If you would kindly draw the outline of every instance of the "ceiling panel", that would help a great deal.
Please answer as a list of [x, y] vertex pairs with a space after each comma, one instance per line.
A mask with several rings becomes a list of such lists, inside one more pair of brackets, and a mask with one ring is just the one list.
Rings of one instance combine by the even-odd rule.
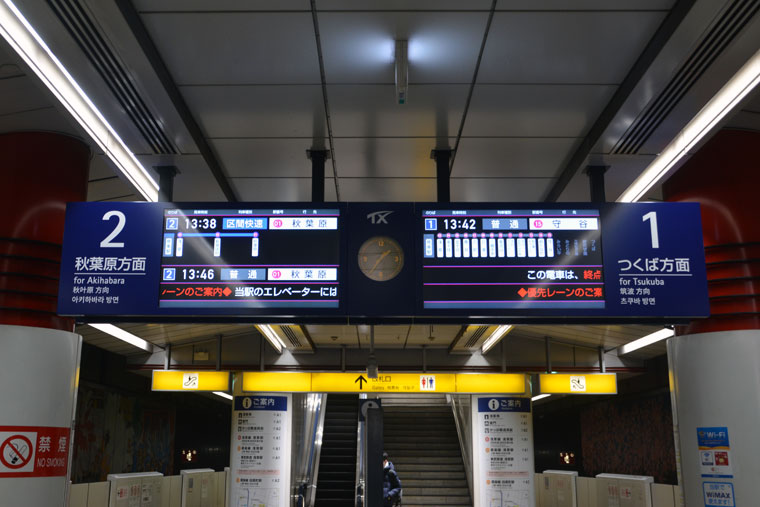
[[555, 180], [550, 178], [527, 178], [521, 179], [499, 178], [452, 178], [450, 182], [451, 188], [451, 197], [453, 202], [527, 202], [540, 200]]
[[[552, 83], [617, 84], [621, 82], [665, 16], [666, 12], [616, 12], [612, 11], [592, 12], [551, 11], [547, 12], [497, 12], [494, 16], [478, 77], [479, 83]], [[543, 65], [536, 62], [548, 62]]]
[[431, 202], [436, 200], [437, 182], [435, 178], [346, 178], [340, 177], [339, 182], [342, 201], [355, 202], [370, 202], [374, 201], [385, 202], [408, 201]]
[[52, 102], [46, 93], [39, 89], [38, 81], [34, 78], [25, 76], [19, 68], [14, 64], [8, 64], [0, 59], [0, 98], [0, 116], [17, 113], [22, 113], [26, 111], [52, 107]]
[[132, 0], [137, 10], [142, 12], [191, 11], [243, 11], [298, 10], [310, 11], [310, 0], [216, 0], [212, 1], [206, 0]]
[[489, 10], [492, 4], [492, 0], [467, 0], [466, 4], [459, 0], [363, 0], [359, 1], [355, 0], [317, 0], [316, 5], [318, 10], [341, 10], [358, 11], [367, 10], [376, 11], [383, 10], [387, 11], [428, 10], [442, 11], [449, 10]]
[[526, 137], [583, 137], [611, 98], [617, 87], [597, 85], [593, 86], [574, 85], [564, 86], [538, 85], [534, 86], [520, 85], [476, 85], [463, 132], [465, 137], [474, 136], [497, 137], [503, 136]]
[[564, 11], [583, 10], [656, 10], [661, 9], [666, 10], [671, 8], [676, 0], [615, 0], [613, 3], [608, 0], [573, 0], [571, 3], [566, 0], [498, 0], [496, 10], [560, 10]]
[[[307, 178], [229, 178], [231, 185], [235, 189], [240, 200], [252, 202], [260, 201], [265, 202], [272, 201], [277, 202], [286, 201], [311, 201], [311, 177]], [[332, 185], [332, 177], [325, 181], [326, 194]], [[331, 200], [328, 195], [326, 200]]]
[[133, 187], [114, 175], [113, 177], [92, 181], [88, 184], [87, 197], [87, 201], [98, 201], [111, 200], [123, 198], [137, 199]]
[[397, 12], [374, 11], [370, 12], [319, 12], [320, 32], [327, 83], [394, 83], [394, 68], [395, 40], [408, 40], [409, 83], [469, 83], [472, 79], [488, 16], [487, 12]]
[[39, 130], [65, 133], [79, 137], [79, 131], [72, 124], [66, 116], [53, 107], [38, 109], [15, 113], [11, 113], [0, 115], [0, 133], [23, 131], [32, 131]]
[[455, 177], [508, 177], [512, 178], [527, 177], [556, 177], [566, 160], [582, 140], [573, 138], [462, 138], [458, 148], [452, 174]]
[[142, 14], [142, 19], [177, 84], [253, 84], [320, 83], [320, 75], [311, 13], [288, 13], [282, 12], [260, 13], [222, 12], [201, 14], [173, 13]]
[[324, 103], [321, 84], [314, 85], [283, 85], [221, 86], [184, 86], [180, 90], [207, 137], [215, 138], [222, 137], [327, 137]]
[[[307, 157], [306, 151], [314, 146], [314, 142], [310, 139], [214, 139], [210, 141], [226, 170], [226, 174], [230, 177], [304, 177], [310, 178], [312, 173], [311, 162]], [[325, 165], [325, 172], [327, 176], [332, 176], [332, 167], [328, 159]], [[320, 139], [318, 144], [325, 145], [325, 141]]]
[[395, 103], [395, 89], [394, 85], [328, 85], [328, 94], [332, 119], [333, 135], [337, 137], [439, 137], [443, 139], [457, 135], [469, 88], [469, 85], [421, 85], [409, 87], [408, 102], [402, 106]]
[[733, 128], [745, 130], [760, 131], [760, 111], [749, 111], [745, 110], [738, 113], [729, 121], [728, 128]]
[[145, 168], [163, 165], [175, 165], [179, 171], [174, 180], [174, 201], [223, 201], [227, 200], [205, 161], [201, 155], [193, 155], [158, 156], [148, 155], [141, 155], [137, 157]]
[[[436, 138], [410, 138], [335, 138], [334, 143], [335, 150], [340, 162], [339, 173], [341, 177], [413, 177], [436, 178], [436, 173], [435, 161], [430, 158], [431, 152], [436, 146]], [[450, 138], [447, 146], [453, 146], [456, 139]]]

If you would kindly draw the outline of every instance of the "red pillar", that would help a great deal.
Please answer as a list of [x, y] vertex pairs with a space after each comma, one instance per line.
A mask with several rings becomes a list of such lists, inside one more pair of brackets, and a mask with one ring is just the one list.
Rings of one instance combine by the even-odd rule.
[[758, 162], [760, 153], [760, 133], [726, 129], [714, 136], [663, 185], [663, 193], [666, 201], [685, 201], [700, 202], [701, 208], [711, 314], [708, 319], [696, 320], [679, 334], [693, 334], [719, 331], [760, 329], [760, 167]]
[[90, 152], [88, 145], [72, 136], [42, 132], [0, 134], [0, 324], [29, 326], [72, 331], [74, 321], [56, 316], [56, 311], [61, 249], [63, 238], [65, 207], [68, 201], [86, 201]]

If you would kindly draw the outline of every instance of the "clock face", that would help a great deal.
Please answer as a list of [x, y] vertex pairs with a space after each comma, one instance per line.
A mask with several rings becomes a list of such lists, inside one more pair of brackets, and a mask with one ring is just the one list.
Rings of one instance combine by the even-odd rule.
[[400, 245], [394, 240], [388, 237], [382, 236], [378, 236], [367, 239], [361, 246], [358, 253], [358, 262], [360, 269], [364, 275], [373, 280], [380, 282], [388, 281], [396, 277], [404, 266], [404, 254]]

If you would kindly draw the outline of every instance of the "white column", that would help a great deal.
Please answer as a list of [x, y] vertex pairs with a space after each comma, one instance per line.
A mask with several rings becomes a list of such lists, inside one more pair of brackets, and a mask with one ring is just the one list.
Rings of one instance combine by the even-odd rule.
[[[760, 330], [746, 330], [707, 333], [674, 337], [667, 341], [676, 447], [684, 506], [713, 505], [755, 505], [758, 500], [757, 482], [760, 477]], [[726, 495], [732, 495], [734, 499], [721, 504], [718, 500], [726, 500]], [[712, 495], [712, 500], [706, 501], [707, 494]]]
[[31, 327], [0, 325], [0, 505], [19, 507], [65, 507], [70, 468], [74, 418], [81, 348], [81, 336], [69, 332]]

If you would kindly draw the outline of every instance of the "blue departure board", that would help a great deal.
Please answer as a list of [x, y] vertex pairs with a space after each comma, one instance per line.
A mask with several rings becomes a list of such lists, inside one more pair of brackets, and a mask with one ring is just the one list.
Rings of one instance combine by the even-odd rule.
[[76, 317], [79, 321], [116, 320], [164, 321], [327, 322], [632, 322], [673, 323], [710, 315], [699, 206], [694, 203], [591, 204], [587, 203], [330, 203], [318, 205], [311, 203], [70, 203], [67, 208], [58, 302], [59, 314]]

